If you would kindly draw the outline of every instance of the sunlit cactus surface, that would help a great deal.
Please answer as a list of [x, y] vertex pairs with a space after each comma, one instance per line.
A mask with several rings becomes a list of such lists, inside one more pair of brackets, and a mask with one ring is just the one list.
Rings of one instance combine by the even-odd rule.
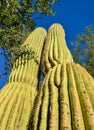
[[33, 111], [32, 113], [31, 124], [30, 122], [31, 126], [30, 128], [33, 130], [37, 129], [42, 130], [94, 130], [94, 81], [92, 77], [88, 74], [88, 72], [79, 65], [74, 63], [64, 63], [56, 66], [49, 70], [49, 71], [46, 75], [41, 89], [42, 92], [39, 93], [37, 97], [38, 100], [35, 102], [35, 106]]
[[[49, 29], [46, 37], [46, 31], [42, 28], [38, 28], [33, 31], [29, 36], [21, 47], [21, 51], [19, 52], [19, 56], [15, 63], [11, 72], [7, 83], [0, 92], [0, 130], [94, 130], [94, 80], [88, 72], [82, 67], [78, 64], [74, 63], [72, 56], [66, 44], [65, 37], [65, 33], [63, 27], [59, 24], [53, 24]], [[44, 75], [44, 79], [41, 85], [39, 83], [39, 70], [40, 62], [43, 46], [44, 44], [44, 49], [42, 57], [42, 71]]]
[[65, 35], [65, 33], [63, 27], [59, 24], [54, 24], [49, 28], [47, 38], [46, 36], [46, 41], [44, 49], [44, 53], [42, 62], [43, 64], [43, 73], [46, 74], [49, 70], [51, 68], [59, 64], [66, 63], [74, 62], [73, 61], [73, 59], [71, 54], [66, 44]]
[[21, 48], [20, 53], [19, 51], [19, 56], [15, 63], [14, 62], [13, 68], [11, 72], [7, 83], [0, 92], [0, 130], [24, 130], [28, 129], [28, 123], [30, 118], [34, 103], [35, 98], [37, 93], [38, 85], [38, 79], [40, 62], [42, 47], [43, 49], [44, 40], [46, 36], [46, 31], [42, 28], [37, 28], [31, 33], [25, 41]]

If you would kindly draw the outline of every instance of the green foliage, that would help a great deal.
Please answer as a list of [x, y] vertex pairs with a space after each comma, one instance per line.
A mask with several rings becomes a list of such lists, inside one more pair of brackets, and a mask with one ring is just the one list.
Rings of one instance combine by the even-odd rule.
[[[23, 42], [28, 34], [36, 27], [36, 19], [38, 19], [40, 18], [40, 15], [39, 14], [41, 14], [41, 16], [46, 15], [50, 15], [54, 14], [54, 10], [52, 8], [53, 4], [57, 2], [59, 0], [32, 0], [34, 1], [28, 0], [1, 0], [0, 5], [0, 46], [1, 48], [2, 46], [4, 53], [8, 54], [6, 56], [6, 60], [9, 55], [13, 56], [9, 64], [13, 64], [15, 58], [18, 54], [20, 46]], [[38, 15], [39, 15], [39, 17], [37, 17]], [[36, 13], [37, 15], [35, 15]], [[34, 17], [35, 16], [35, 19]]]
[[93, 77], [94, 77], [94, 24], [93, 24], [89, 26], [88, 25], [85, 29], [85, 32], [77, 36], [74, 42], [73, 43], [73, 44], [75, 47], [73, 51], [73, 55], [74, 59], [75, 62], [79, 63], [86, 68]]

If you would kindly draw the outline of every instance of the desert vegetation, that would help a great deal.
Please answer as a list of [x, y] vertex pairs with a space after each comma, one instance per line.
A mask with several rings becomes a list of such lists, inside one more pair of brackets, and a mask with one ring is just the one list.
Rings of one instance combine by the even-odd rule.
[[[67, 46], [65, 38], [65, 33], [63, 27], [59, 24], [53, 24], [49, 29], [47, 34], [44, 28], [38, 28], [33, 31], [28, 37], [23, 44], [20, 49], [18, 57], [14, 64], [8, 80], [6, 85], [2, 89], [0, 92], [0, 130], [94, 130], [94, 80], [90, 74], [81, 66], [78, 64], [74, 63], [72, 56]], [[44, 75], [44, 79], [41, 85], [39, 83], [39, 72], [40, 62], [43, 47], [44, 45], [44, 49], [42, 57], [42, 71]]]

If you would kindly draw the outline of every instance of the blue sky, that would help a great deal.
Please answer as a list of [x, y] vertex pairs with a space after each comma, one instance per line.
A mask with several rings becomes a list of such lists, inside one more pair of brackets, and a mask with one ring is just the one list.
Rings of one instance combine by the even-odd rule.
[[[71, 49], [70, 42], [71, 41], [73, 41], [78, 34], [84, 31], [85, 26], [87, 26], [93, 23], [94, 23], [94, 0], [60, 0], [60, 2], [59, 2], [54, 5], [54, 9], [56, 10], [56, 14], [54, 16], [46, 17], [48, 16], [44, 17], [43, 18], [42, 20], [38, 20], [36, 21], [37, 27], [42, 26], [40, 27], [45, 27], [46, 29], [47, 31], [49, 27], [49, 26], [54, 23], [59, 23], [64, 27], [66, 35], [66, 40], [69, 48]], [[4, 57], [2, 56], [0, 56], [0, 72], [2, 71], [3, 73], [4, 65]], [[4, 84], [5, 84], [8, 77], [8, 76], [3, 77], [5, 78], [0, 78], [0, 87], [1, 89]]]

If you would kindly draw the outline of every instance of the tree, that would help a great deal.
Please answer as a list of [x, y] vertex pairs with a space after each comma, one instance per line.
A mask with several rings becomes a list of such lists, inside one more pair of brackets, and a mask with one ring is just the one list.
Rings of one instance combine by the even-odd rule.
[[75, 40], [72, 44], [74, 45], [73, 53], [74, 61], [81, 64], [83, 66], [88, 70], [90, 74], [94, 77], [94, 24], [92, 24], [90, 25], [85, 28], [85, 32], [81, 34], [78, 35]]
[[[24, 40], [28, 34], [29, 33], [35, 28], [36, 24], [36, 19], [38, 19], [42, 17], [44, 15], [49, 15], [47, 16], [54, 14], [54, 9], [52, 8], [53, 4], [60, 0], [56, 0], [22, 0], [1, 0], [0, 7], [0, 14], [1, 18], [0, 19], [0, 37], [1, 41], [0, 42], [0, 46], [3, 50], [3, 52], [7, 60], [6, 60], [8, 64], [7, 63], [7, 67], [11, 67], [18, 54], [21, 43], [23, 43]], [[38, 14], [37, 17], [38, 15], [40, 16], [36, 18], [36, 16], [34, 19], [34, 14]], [[12, 57], [11, 59], [10, 61], [10, 57]]]

